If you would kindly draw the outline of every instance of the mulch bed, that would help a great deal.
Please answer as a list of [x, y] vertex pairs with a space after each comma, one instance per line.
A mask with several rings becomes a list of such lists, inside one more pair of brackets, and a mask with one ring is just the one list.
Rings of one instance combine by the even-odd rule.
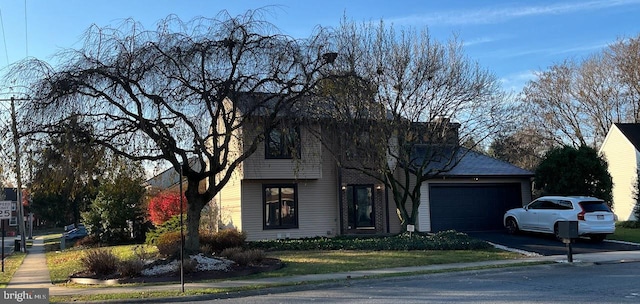
[[[196, 282], [204, 280], [224, 279], [229, 278], [245, 276], [258, 273], [277, 270], [284, 266], [280, 259], [265, 258], [260, 265], [251, 265], [243, 266], [235, 265], [226, 271], [213, 270], [209, 271], [200, 271], [184, 274], [184, 278], [185, 282]], [[180, 272], [177, 273], [170, 273], [157, 276], [146, 276], [130, 278], [120, 278], [111, 276], [107, 277], [98, 277], [90, 273], [76, 273], [70, 277], [70, 281], [79, 284], [96, 284], [107, 285], [131, 283], [151, 283], [180, 282]]]

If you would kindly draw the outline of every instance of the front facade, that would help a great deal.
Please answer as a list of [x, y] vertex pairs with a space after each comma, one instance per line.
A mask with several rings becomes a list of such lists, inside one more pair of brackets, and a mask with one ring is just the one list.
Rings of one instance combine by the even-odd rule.
[[[274, 134], [234, 171], [234, 176], [218, 194], [215, 199], [221, 209], [222, 225], [246, 232], [248, 240], [296, 238], [350, 234], [379, 234], [388, 233], [389, 208], [385, 188], [373, 178], [351, 171], [339, 168], [331, 153], [312, 132], [322, 131], [319, 124], [311, 124], [298, 128], [294, 133], [295, 149], [299, 154], [295, 157], [280, 147], [286, 145], [286, 141], [276, 142], [286, 138], [285, 134]], [[245, 131], [243, 136], [254, 136]]]
[[612, 178], [613, 184], [612, 194], [613, 196], [613, 210], [620, 221], [637, 220], [633, 211], [636, 203], [634, 195], [638, 174], [638, 166], [640, 158], [640, 124], [630, 123], [615, 123], [611, 127], [599, 151], [606, 159], [608, 163], [608, 171]]
[[[310, 124], [291, 132], [299, 144], [295, 149], [300, 157], [294, 157], [280, 148], [286, 143], [285, 134], [271, 136], [234, 172], [234, 176], [215, 198], [222, 215], [222, 225], [246, 232], [248, 240], [299, 238], [324, 236], [376, 234], [381, 235], [401, 232], [401, 226], [390, 191], [378, 180], [354, 170], [348, 170], [340, 167], [330, 152], [313, 133], [324, 131], [320, 124]], [[521, 206], [531, 201], [530, 172], [474, 152], [469, 152], [455, 169], [442, 176], [423, 184], [417, 229], [424, 232], [450, 230], [468, 231], [500, 229], [504, 212], [508, 209]], [[247, 131], [241, 136], [253, 136]], [[274, 138], [281, 142], [273, 143]]]
[[[391, 193], [378, 179], [355, 170], [350, 170], [340, 165], [359, 157], [357, 151], [351, 151], [354, 145], [362, 150], [362, 144], [342, 143], [339, 135], [345, 128], [331, 126], [334, 122], [324, 122], [320, 119], [305, 118], [304, 114], [296, 117], [296, 122], [281, 126], [268, 133], [258, 148], [233, 171], [232, 177], [218, 193], [214, 199], [220, 209], [221, 227], [234, 228], [245, 232], [248, 240], [320, 237], [331, 237], [339, 235], [387, 234], [400, 233], [402, 228]], [[462, 231], [494, 229], [502, 225], [502, 214], [508, 209], [524, 205], [532, 200], [530, 182], [532, 173], [474, 152], [465, 154], [464, 161], [448, 173], [423, 184], [417, 230], [425, 232], [454, 229]], [[262, 129], [261, 120], [256, 117], [255, 125], [247, 124], [234, 131], [237, 142], [230, 143], [239, 150], [259, 136]], [[454, 132], [445, 131], [441, 137], [458, 145], [457, 124], [447, 122]], [[417, 129], [431, 124], [416, 124]], [[374, 159], [389, 161], [374, 155]], [[344, 155], [336, 155], [335, 151], [341, 151]]]

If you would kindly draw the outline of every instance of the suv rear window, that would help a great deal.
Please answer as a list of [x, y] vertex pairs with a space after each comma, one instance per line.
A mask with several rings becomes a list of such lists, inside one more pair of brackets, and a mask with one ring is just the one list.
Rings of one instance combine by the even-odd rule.
[[584, 201], [579, 203], [582, 208], [585, 212], [593, 212], [602, 211], [611, 212], [611, 211], [607, 205], [602, 201]]

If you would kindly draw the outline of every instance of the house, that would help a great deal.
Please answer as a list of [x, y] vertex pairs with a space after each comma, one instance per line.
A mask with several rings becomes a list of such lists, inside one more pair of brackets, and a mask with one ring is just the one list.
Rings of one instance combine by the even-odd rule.
[[2, 220], [2, 227], [8, 236], [12, 236], [17, 234], [17, 215], [18, 213], [16, 208], [17, 206], [17, 193], [16, 188], [3, 188], [0, 194], [0, 201], [8, 201], [12, 202], [11, 211], [12, 215], [9, 220]]
[[633, 210], [636, 202], [634, 198], [634, 193], [638, 175], [638, 166], [640, 159], [640, 124], [636, 123], [614, 123], [609, 130], [601, 147], [599, 153], [605, 157], [608, 163], [608, 170], [613, 182], [613, 210], [619, 220], [625, 221], [630, 220], [636, 220]]
[[[364, 234], [387, 234], [401, 232], [401, 227], [390, 191], [376, 179], [353, 170], [342, 169], [326, 145], [319, 140], [317, 134], [330, 138], [345, 131], [328, 129], [321, 119], [306, 119], [303, 115], [296, 118], [302, 122], [277, 128], [267, 135], [263, 144], [235, 170], [233, 176], [215, 198], [221, 213], [227, 215], [224, 225], [246, 232], [248, 240], [252, 240]], [[458, 164], [454, 169], [432, 180], [422, 184], [422, 199], [419, 211], [418, 230], [427, 232], [454, 229], [462, 231], [489, 230], [502, 229], [502, 216], [507, 209], [521, 206], [531, 201], [531, 183], [532, 173], [509, 164], [472, 151], [460, 150]], [[256, 136], [251, 126], [238, 131], [238, 141]]]

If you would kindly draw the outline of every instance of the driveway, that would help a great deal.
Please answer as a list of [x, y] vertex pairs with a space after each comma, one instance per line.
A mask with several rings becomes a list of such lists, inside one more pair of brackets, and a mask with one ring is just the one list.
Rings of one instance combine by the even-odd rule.
[[[525, 251], [532, 252], [547, 256], [552, 255], [562, 255], [567, 254], [567, 248], [565, 244], [550, 235], [526, 233], [520, 233], [512, 236], [504, 231], [496, 231], [494, 232], [468, 232], [469, 236], [487, 241], [496, 244]], [[594, 243], [587, 239], [579, 239], [571, 245], [573, 254], [606, 252], [613, 251], [629, 251], [640, 250], [640, 245], [623, 244], [606, 240], [600, 243]]]

